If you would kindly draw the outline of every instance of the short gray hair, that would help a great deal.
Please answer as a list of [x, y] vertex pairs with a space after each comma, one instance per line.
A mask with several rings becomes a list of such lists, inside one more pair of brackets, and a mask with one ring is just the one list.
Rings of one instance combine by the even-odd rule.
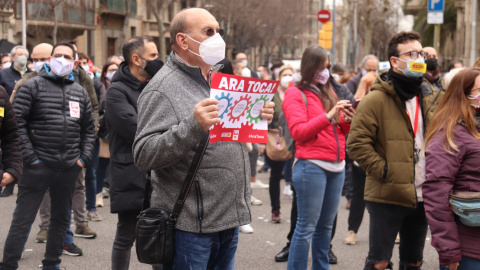
[[379, 61], [378, 57], [372, 54], [368, 54], [370, 55], [366, 55], [362, 60], [362, 67], [364, 67], [366, 62], [370, 59], [375, 59], [378, 63]]
[[23, 49], [27, 51], [27, 59], [29, 56], [29, 52], [25, 47], [21, 45], [16, 45], [18, 46], [13, 47], [10, 54], [11, 57], [15, 57], [13, 56], [15, 55], [17, 50], [19, 49]]

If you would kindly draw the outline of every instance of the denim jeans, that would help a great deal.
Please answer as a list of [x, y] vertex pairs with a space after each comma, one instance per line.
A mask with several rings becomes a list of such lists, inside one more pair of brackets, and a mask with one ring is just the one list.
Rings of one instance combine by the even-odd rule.
[[47, 188], [50, 188], [51, 202], [51, 220], [48, 232], [46, 247], [45, 257], [42, 263], [45, 266], [54, 266], [61, 262], [60, 257], [62, 253], [63, 244], [68, 224], [68, 215], [70, 211], [76, 181], [81, 169], [77, 164], [65, 171], [58, 171], [48, 168], [43, 162], [33, 165], [24, 165], [22, 178], [19, 183], [19, 191], [11, 225], [5, 244], [2, 263], [0, 263], [0, 269], [18, 269], [18, 261], [21, 257], [29, 232]]
[[86, 209], [89, 211], [96, 210], [96, 194], [102, 190], [98, 191], [97, 188], [96, 171], [98, 166], [99, 156], [99, 143], [98, 139], [96, 139], [93, 151], [92, 160], [91, 165], [86, 168], [85, 181], [86, 203]]
[[423, 202], [419, 202], [416, 208], [409, 208], [396, 205], [382, 203], [378, 203], [367, 201], [366, 204], [370, 217], [369, 240], [369, 250], [366, 262], [365, 269], [370, 269], [369, 265], [376, 262], [385, 261], [389, 262], [391, 258], [395, 240], [398, 232], [400, 235], [400, 243], [399, 247], [400, 265], [407, 265], [422, 262], [426, 236], [428, 227]]
[[[480, 269], [480, 260], [476, 259], [470, 257], [462, 256], [462, 260], [459, 263], [457, 270], [476, 270]], [[440, 270], [449, 270], [449, 269], [442, 265], [440, 265]]]
[[337, 173], [327, 171], [306, 160], [300, 159], [293, 168], [293, 183], [295, 188], [297, 199], [298, 217], [296, 226], [290, 246], [290, 252], [288, 262], [288, 270], [298, 270], [307, 269], [309, 249], [311, 242], [312, 250], [312, 269], [329, 269], [329, 263], [328, 254], [330, 247], [331, 236], [333, 223], [338, 209], [342, 189], [344, 182], [344, 170]]
[[74, 235], [72, 230], [71, 229], [71, 222], [72, 210], [70, 210], [68, 218], [68, 223], [67, 230], [64, 242], [64, 246], [70, 245], [70, 244], [74, 243], [73, 235]]
[[175, 239], [175, 249], [176, 253], [173, 265], [164, 265], [163, 270], [185, 270], [189, 269], [196, 270], [234, 270], [235, 254], [237, 249], [239, 228], [234, 228], [214, 233], [207, 233], [199, 234], [176, 230]]

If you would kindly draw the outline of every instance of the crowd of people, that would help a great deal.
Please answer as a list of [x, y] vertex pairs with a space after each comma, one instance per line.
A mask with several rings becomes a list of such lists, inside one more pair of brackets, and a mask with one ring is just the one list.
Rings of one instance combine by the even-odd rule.
[[[338, 261], [331, 246], [341, 195], [347, 196], [349, 212], [346, 245], [355, 245], [366, 207], [369, 213], [369, 247], [363, 270], [393, 269], [392, 256], [394, 245], [399, 243], [400, 270], [421, 270], [427, 229], [431, 230], [432, 244], [438, 251], [440, 268], [454, 270], [480, 269], [480, 224], [475, 219], [480, 199], [480, 178], [477, 164], [480, 157], [480, 59], [474, 67], [463, 67], [462, 61], [452, 61], [447, 71], [440, 69], [436, 49], [422, 46], [420, 34], [413, 32], [396, 33], [389, 41], [387, 53], [391, 68], [379, 71], [379, 59], [374, 55], [364, 56], [358, 73], [332, 60], [327, 50], [314, 44], [304, 50], [299, 70], [280, 61], [253, 69], [245, 53], [239, 53], [231, 60], [225, 58], [225, 43], [217, 21], [206, 9], [190, 8], [177, 13], [170, 26], [171, 52], [166, 63], [162, 62], [152, 36], [134, 36], [122, 45], [122, 56], [111, 56], [101, 68], [96, 68], [86, 54], [78, 51], [74, 41], [37, 44], [31, 51], [16, 45], [8, 55], [0, 55], [0, 69], [1, 197], [11, 196], [18, 183], [17, 200], [10, 229], [4, 245], [0, 269], [17, 269], [37, 211], [41, 220], [35, 242], [47, 244], [42, 269], [60, 269], [60, 255], [81, 256], [83, 251], [74, 243], [74, 237], [95, 238], [97, 234], [88, 226], [88, 221], [102, 221], [96, 207], [102, 207], [104, 197], [110, 197], [110, 211], [119, 217], [111, 254], [111, 269], [128, 269], [138, 216], [144, 204], [147, 178], [151, 180], [150, 206], [173, 209], [197, 147], [213, 125], [220, 122], [218, 100], [209, 96], [211, 71], [279, 82], [277, 92], [261, 111], [261, 117], [269, 122], [269, 132], [283, 135], [290, 154], [287, 158], [276, 158], [265, 144], [226, 142], [208, 144], [183, 210], [176, 223], [175, 238], [175, 257], [172, 264], [151, 267], [155, 269], [234, 269], [239, 233], [253, 233], [250, 207], [264, 203], [252, 195], [252, 189], [269, 189], [272, 223], [282, 223], [280, 208], [281, 180], [285, 179], [284, 195], [292, 197], [291, 224], [287, 245], [274, 257], [277, 262], [288, 261], [287, 269], [306, 269], [312, 252], [312, 269], [327, 269]], [[269, 184], [263, 183], [256, 177], [258, 161], [263, 164], [258, 173], [269, 173]], [[72, 211], [76, 230], [70, 230]], [[457, 201], [463, 202], [463, 209], [455, 205]]]

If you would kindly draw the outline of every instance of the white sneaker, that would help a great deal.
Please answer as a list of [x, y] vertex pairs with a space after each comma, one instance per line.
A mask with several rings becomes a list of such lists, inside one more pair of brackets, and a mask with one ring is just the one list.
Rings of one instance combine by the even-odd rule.
[[263, 202], [252, 195], [251, 198], [251, 204], [255, 206], [258, 206], [263, 204]]
[[265, 189], [269, 188], [269, 185], [267, 184], [265, 184], [258, 179], [254, 182], [251, 182], [251, 188], [254, 189]]
[[287, 184], [286, 184], [283, 191], [283, 194], [291, 197], [293, 196], [293, 192], [291, 188], [291, 185]]
[[246, 234], [251, 234], [253, 233], [253, 229], [251, 225], [249, 224], [245, 225], [239, 227], [239, 231]]

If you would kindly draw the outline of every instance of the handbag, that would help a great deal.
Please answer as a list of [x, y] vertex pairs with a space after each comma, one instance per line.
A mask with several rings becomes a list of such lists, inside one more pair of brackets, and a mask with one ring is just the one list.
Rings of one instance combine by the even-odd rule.
[[459, 217], [460, 222], [467, 226], [474, 227], [480, 227], [480, 192], [456, 192], [452, 190], [449, 195], [449, 204], [454, 213]]
[[206, 149], [209, 139], [208, 134], [199, 144], [197, 150], [186, 177], [175, 205], [172, 212], [168, 210], [161, 208], [150, 207], [150, 199], [152, 190], [150, 172], [147, 176], [147, 184], [145, 190], [143, 209], [137, 218], [135, 246], [138, 260], [142, 263], [154, 265], [172, 264], [175, 257], [175, 247], [174, 243], [175, 225], [180, 214]]
[[292, 153], [288, 150], [287, 145], [285, 141], [285, 137], [283, 135], [283, 129], [279, 125], [278, 129], [268, 129], [268, 142], [266, 146], [266, 153], [268, 157], [272, 160], [277, 161], [285, 161], [291, 159]]

